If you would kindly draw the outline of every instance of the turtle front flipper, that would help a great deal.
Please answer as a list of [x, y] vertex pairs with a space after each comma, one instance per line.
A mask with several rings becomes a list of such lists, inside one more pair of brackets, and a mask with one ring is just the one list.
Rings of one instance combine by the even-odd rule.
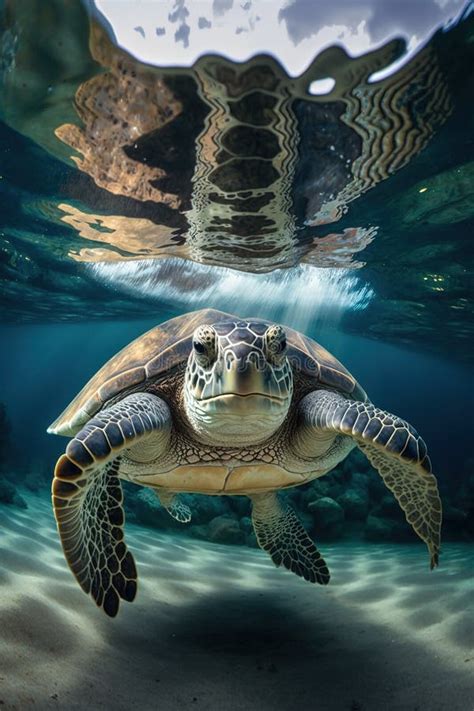
[[275, 493], [266, 493], [251, 496], [252, 504], [252, 521], [259, 546], [269, 554], [276, 566], [283, 566], [308, 581], [324, 585], [329, 582], [330, 576], [327, 565], [293, 510], [290, 506], [284, 507]]
[[417, 534], [427, 545], [430, 555], [431, 569], [438, 564], [442, 510], [436, 479], [432, 473], [426, 445], [413, 427], [402, 419], [378, 408], [368, 402], [351, 401], [336, 393], [321, 390], [311, 393], [303, 398], [299, 405], [299, 423], [296, 441], [298, 447], [305, 456], [311, 456], [312, 442], [319, 448], [317, 440], [329, 431], [352, 437], [378, 471], [387, 487], [391, 490], [404, 512], [407, 520]]
[[91, 594], [97, 604], [112, 618], [118, 613], [120, 598], [133, 602], [137, 586], [137, 574], [134, 560], [123, 539], [124, 514], [122, 505], [123, 497], [119, 476], [121, 453], [132, 448], [140, 451], [140, 442], [159, 434], [158, 442], [163, 442], [170, 427], [170, 415], [168, 407], [160, 398], [147, 394], [134, 394], [97, 414], [70, 442], [56, 464], [52, 489], [53, 507], [66, 560], [83, 590]]

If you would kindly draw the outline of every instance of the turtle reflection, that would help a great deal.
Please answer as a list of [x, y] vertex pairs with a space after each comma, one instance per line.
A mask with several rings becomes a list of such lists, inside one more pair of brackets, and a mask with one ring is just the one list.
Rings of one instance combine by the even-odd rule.
[[[342, 219], [351, 202], [402, 167], [423, 148], [451, 111], [451, 99], [433, 47], [428, 46], [400, 71], [384, 80], [370, 83], [370, 76], [394, 61], [403, 52], [403, 42], [394, 41], [360, 58], [351, 58], [338, 46], [321, 53], [303, 75], [292, 79], [273, 58], [261, 55], [241, 65], [216, 56], [204, 56], [191, 69], [161, 69], [143, 64], [114, 45], [101, 27], [92, 23], [90, 49], [95, 60], [106, 70], [82, 82], [76, 93], [76, 109], [82, 125], [66, 123], [56, 127], [56, 136], [80, 154], [71, 157], [80, 169], [90, 175], [97, 186], [134, 202], [119, 215], [113, 214], [121, 228], [102, 232], [98, 226], [111, 217], [63, 203], [61, 219], [78, 228], [82, 236], [102, 243], [102, 248], [75, 250], [71, 256], [80, 261], [142, 257], [178, 256], [209, 264], [217, 264], [247, 271], [266, 271], [305, 262], [321, 266], [362, 266], [352, 256], [373, 241], [375, 226], [347, 226], [328, 235], [322, 226]], [[336, 83], [328, 95], [314, 97], [307, 91], [313, 81], [331, 75]], [[106, 241], [113, 248], [107, 255]]]

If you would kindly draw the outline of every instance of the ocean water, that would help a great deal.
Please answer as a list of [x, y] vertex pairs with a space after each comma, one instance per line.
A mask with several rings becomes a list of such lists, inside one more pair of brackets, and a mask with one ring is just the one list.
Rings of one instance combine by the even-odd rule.
[[[319, 711], [438, 710], [466, 711], [474, 706], [474, 524], [472, 250], [473, 218], [473, 12], [453, 2], [453, 21], [439, 28], [403, 63], [405, 43], [392, 35], [367, 53], [352, 56], [336, 44], [308, 57], [303, 71], [290, 72], [276, 52], [235, 59], [208, 51], [188, 67], [157, 60], [148, 65], [119, 46], [109, 23], [86, 2], [0, 1], [0, 374], [0, 705], [7, 709], [315, 709]], [[426, 441], [443, 506], [440, 566], [430, 571], [427, 551], [375, 469], [357, 448], [321, 479], [281, 492], [327, 560], [332, 576], [328, 586], [313, 585], [273, 563], [254, 536], [249, 498], [185, 493], [192, 521], [177, 523], [149, 489], [124, 482], [125, 535], [138, 569], [138, 593], [132, 605], [122, 600], [117, 617], [110, 617], [77, 585], [63, 554], [50, 501], [55, 464], [69, 440], [45, 432], [85, 384], [113, 355], [149, 330], [173, 318], [207, 308], [287, 326], [318, 342], [345, 366], [375, 405], [408, 421]], [[177, 2], [168, 22], [181, 25], [175, 45], [187, 38], [185, 4]], [[299, 29], [290, 2], [281, 17], [294, 40]], [[213, 23], [226, 13], [215, 3]], [[148, 29], [134, 28], [145, 39]]]

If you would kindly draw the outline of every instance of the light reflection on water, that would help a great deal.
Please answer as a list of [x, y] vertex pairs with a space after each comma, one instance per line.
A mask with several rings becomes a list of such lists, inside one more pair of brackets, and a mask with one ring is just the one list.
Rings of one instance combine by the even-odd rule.
[[127, 293], [139, 294], [147, 298], [176, 307], [181, 305], [191, 310], [207, 307], [214, 307], [244, 316], [255, 316], [278, 319], [304, 331], [310, 323], [322, 325], [329, 318], [333, 326], [338, 323], [346, 309], [357, 310], [364, 309], [375, 296], [373, 289], [367, 285], [351, 270], [312, 267], [306, 265], [259, 275], [245, 273], [222, 267], [208, 266], [171, 258], [157, 261], [145, 260], [118, 262], [99, 262], [86, 265], [86, 269], [100, 282]]

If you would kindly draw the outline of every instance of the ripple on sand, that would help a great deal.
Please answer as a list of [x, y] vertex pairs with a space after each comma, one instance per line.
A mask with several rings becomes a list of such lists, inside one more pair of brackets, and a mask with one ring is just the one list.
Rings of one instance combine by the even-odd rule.
[[367, 585], [355, 590], [349, 590], [345, 593], [344, 593], [339, 596], [351, 602], [363, 604], [370, 604], [391, 598], [394, 594], [393, 587], [387, 585], [377, 584], [370, 580]]
[[[2, 642], [12, 641], [18, 643], [22, 640], [27, 643], [29, 648], [33, 648], [39, 652], [66, 655], [76, 648], [79, 641], [74, 631], [74, 624], [65, 619], [56, 606], [51, 604], [47, 599], [43, 601], [34, 596], [21, 594], [16, 596], [13, 604], [1, 610], [2, 628]], [[53, 628], [55, 642], [52, 646], [51, 635]]]
[[474, 606], [471, 598], [471, 603], [465, 614], [456, 615], [457, 619], [449, 626], [448, 634], [451, 641], [458, 646], [466, 650], [474, 650], [474, 615], [473, 610]]
[[[364, 711], [425, 707], [465, 711], [459, 700], [470, 684], [464, 661], [471, 632], [468, 627], [467, 557], [453, 557], [444, 572], [428, 573], [424, 550], [415, 546], [329, 546], [323, 551], [332, 570], [332, 583], [326, 588], [309, 584], [286, 571], [274, 568], [267, 554], [251, 549], [211, 545], [132, 527], [127, 532], [131, 549], [136, 553], [140, 581], [136, 603], [122, 605], [119, 617], [110, 621], [77, 586], [60, 554], [59, 544], [46, 506], [36, 509], [33, 501], [29, 514], [36, 523], [27, 536], [26, 516], [18, 528], [14, 513], [8, 517], [16, 533], [25, 531], [18, 572], [11, 557], [9, 567], [3, 568], [5, 584], [0, 602], [0, 667], [4, 673], [2, 696], [12, 706], [27, 707], [24, 694], [35, 694], [36, 708], [49, 708], [49, 704], [70, 709], [102, 708], [129, 711], [131, 688], [134, 708], [149, 708], [151, 700], [162, 708], [188, 708], [196, 696], [204, 708], [232, 708], [289, 711], [297, 706], [335, 711], [349, 710], [355, 698]], [[48, 541], [43, 552], [31, 554], [28, 543], [37, 531]], [[19, 555], [17, 543], [10, 551], [8, 533], [3, 538], [10, 556]], [[467, 609], [448, 610], [447, 602], [455, 600]], [[457, 548], [448, 544], [446, 554], [455, 553]], [[50, 699], [57, 692], [59, 701]]]
[[420, 630], [445, 621], [446, 617], [442, 609], [437, 609], [430, 608], [426, 609], [419, 609], [407, 617], [407, 623], [414, 629]]

